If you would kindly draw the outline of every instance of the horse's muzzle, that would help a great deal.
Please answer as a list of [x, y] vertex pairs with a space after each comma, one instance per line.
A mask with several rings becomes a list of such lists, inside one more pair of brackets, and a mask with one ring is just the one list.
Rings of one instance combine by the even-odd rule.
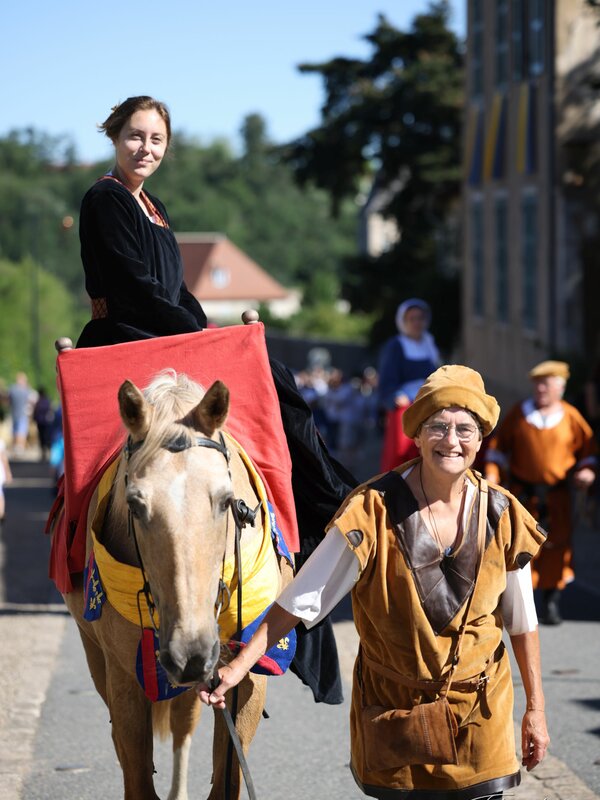
[[172, 682], [181, 685], [208, 681], [212, 676], [219, 657], [220, 643], [217, 638], [211, 644], [197, 641], [190, 646], [181, 646], [181, 643], [173, 640], [165, 647], [160, 649], [159, 660]]

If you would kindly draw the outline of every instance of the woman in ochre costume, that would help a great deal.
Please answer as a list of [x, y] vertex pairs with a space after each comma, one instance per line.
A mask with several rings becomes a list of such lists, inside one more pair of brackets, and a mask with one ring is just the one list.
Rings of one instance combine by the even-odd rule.
[[[354, 672], [351, 714], [351, 770], [363, 793], [376, 798], [409, 797], [421, 800], [497, 798], [520, 782], [513, 727], [513, 689], [509, 659], [502, 640], [504, 628], [508, 632], [527, 698], [521, 731], [522, 764], [530, 771], [543, 759], [549, 740], [545, 722], [537, 624], [529, 565], [546, 536], [523, 506], [503, 488], [487, 483], [470, 468], [485, 436], [493, 430], [500, 410], [495, 399], [486, 393], [481, 375], [465, 366], [443, 366], [428, 377], [404, 416], [405, 433], [416, 441], [419, 457], [355, 489], [332, 520], [327, 536], [291, 584], [284, 591], [249, 644], [220, 672], [221, 682], [211, 693], [205, 685], [198, 688], [202, 701], [222, 708], [226, 691], [238, 682], [270, 643], [277, 640], [301, 620], [311, 626], [350, 590], [360, 646]], [[456, 753], [449, 757], [433, 742], [431, 752], [419, 757], [413, 744], [395, 748], [394, 726], [383, 717], [417, 707], [416, 718], [444, 692], [452, 712], [445, 725]], [[370, 729], [373, 708], [377, 713], [377, 730]]]

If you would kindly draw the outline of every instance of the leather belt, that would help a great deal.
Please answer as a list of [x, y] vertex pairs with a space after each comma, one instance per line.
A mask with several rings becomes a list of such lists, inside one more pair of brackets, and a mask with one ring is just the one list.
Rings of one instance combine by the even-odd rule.
[[102, 297], [103, 298], [91, 298], [91, 312], [92, 320], [106, 318], [108, 315], [107, 303], [106, 298]]
[[[401, 674], [377, 662], [365, 655], [363, 650], [360, 657], [372, 670], [409, 688], [418, 689], [427, 692], [438, 692], [446, 685], [446, 679], [432, 680], [417, 680]], [[489, 677], [484, 670], [478, 675], [465, 680], [453, 680], [451, 686], [453, 690], [468, 693], [482, 690], [489, 681]], [[486, 668], [490, 663], [496, 663], [501, 659], [505, 649], [505, 645], [502, 641], [486, 664]]]

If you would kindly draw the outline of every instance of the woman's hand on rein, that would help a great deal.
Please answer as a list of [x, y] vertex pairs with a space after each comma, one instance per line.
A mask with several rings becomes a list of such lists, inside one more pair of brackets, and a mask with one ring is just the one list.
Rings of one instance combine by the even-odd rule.
[[219, 683], [213, 690], [205, 683], [201, 683], [196, 686], [196, 691], [201, 701], [206, 705], [221, 709], [225, 708], [225, 696], [227, 691], [235, 686], [242, 680], [246, 673], [237, 669], [232, 665], [226, 665], [218, 669]]

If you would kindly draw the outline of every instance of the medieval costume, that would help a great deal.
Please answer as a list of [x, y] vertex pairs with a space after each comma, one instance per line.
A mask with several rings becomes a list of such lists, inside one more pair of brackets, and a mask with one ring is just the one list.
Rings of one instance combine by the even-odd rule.
[[[565, 401], [561, 401], [556, 411], [546, 414], [537, 407], [533, 399], [529, 398], [511, 409], [491, 439], [486, 454], [486, 474], [489, 479], [499, 481], [501, 477], [510, 490], [531, 512], [548, 532], [548, 539], [532, 565], [534, 586], [548, 593], [563, 590], [574, 578], [572, 551], [572, 502], [569, 475], [582, 467], [594, 465], [596, 447], [592, 430], [577, 409]], [[530, 376], [554, 375], [566, 380], [568, 373], [564, 362], [544, 362], [531, 371]]]
[[[385, 430], [381, 464], [382, 471], [387, 471], [417, 455], [417, 451], [412, 440], [405, 435], [402, 426], [402, 417], [409, 403], [413, 401], [419, 388], [427, 376], [436, 369], [440, 361], [439, 354], [433, 338], [428, 331], [424, 330], [419, 338], [408, 335], [405, 319], [406, 312], [414, 308], [420, 309], [426, 314], [429, 325], [431, 313], [428, 304], [417, 298], [412, 298], [399, 305], [396, 315], [398, 334], [386, 342], [381, 353], [379, 368], [378, 398], [380, 408], [385, 411]], [[401, 406], [396, 402], [400, 398], [406, 398], [407, 402]]]
[[[501, 636], [505, 628], [517, 653], [526, 637], [533, 645], [527, 656], [516, 655], [527, 694], [523, 761], [530, 769], [542, 759], [548, 742], [542, 713], [543, 699], [537, 649], [537, 625], [529, 564], [546, 535], [518, 500], [502, 488], [486, 484], [478, 473], [463, 468], [458, 448], [468, 462], [497, 421], [499, 408], [494, 398], [486, 394], [479, 374], [463, 366], [441, 367], [428, 378], [403, 419], [406, 434], [418, 438], [422, 456], [358, 487], [346, 500], [330, 524], [326, 538], [293, 581], [285, 588], [256, 638], [220, 675], [223, 683], [211, 693], [199, 693], [204, 701], [217, 706], [228, 688], [236, 684], [254, 659], [285, 624], [298, 617], [310, 626], [319, 620], [350, 590], [360, 645], [354, 669], [351, 714], [351, 770], [362, 791], [371, 797], [470, 800], [499, 794], [521, 782], [513, 732], [513, 691], [509, 661]], [[413, 490], [415, 475], [421, 480], [425, 463], [443, 462], [438, 479], [450, 476], [463, 499], [454, 544], [444, 549], [425, 522], [422, 503]], [[446, 730], [455, 752], [449, 757], [433, 748], [426, 756], [416, 755], [417, 741], [398, 749], [398, 718], [415, 710], [417, 719], [438, 702], [450, 679]], [[420, 432], [435, 414], [436, 424], [452, 416], [457, 421], [454, 440]], [[423, 435], [438, 442], [434, 456], [423, 444]], [[438, 730], [427, 729], [425, 737], [435, 739]], [[436, 454], [442, 447], [454, 456]], [[481, 432], [468, 422], [476, 418]]]
[[[351, 709], [352, 769], [356, 780], [367, 795], [378, 797], [377, 788], [432, 791], [474, 789], [456, 797], [480, 797], [519, 784], [512, 720], [513, 698], [509, 660], [501, 640], [504, 625], [512, 633], [519, 633], [523, 599], [513, 583], [521, 580], [520, 568], [537, 550], [544, 537], [529, 514], [504, 490], [490, 486], [486, 548], [466, 628], [467, 645], [463, 647], [455, 681], [485, 679], [484, 690], [451, 689], [449, 700], [458, 725], [457, 765], [415, 765], [372, 771], [365, 763], [360, 720], [362, 707], [376, 705], [392, 709], [407, 708], [426, 698], [426, 683], [438, 680], [448, 667], [460, 624], [475, 561], [477, 533], [477, 477], [469, 471], [468, 501], [465, 512], [466, 531], [460, 549], [440, 562], [435, 542], [426, 533], [413, 496], [402, 479], [397, 481], [391, 502], [386, 495], [390, 490], [376, 481], [362, 486], [349, 497], [332, 524], [329, 546], [311, 566], [314, 572], [301, 572], [294, 589], [285, 589], [276, 602], [309, 622], [318, 619], [351, 588], [353, 611], [361, 648], [355, 667]], [[402, 523], [394, 526], [387, 505], [393, 501]], [[410, 462], [394, 472], [406, 477], [416, 462]], [[325, 580], [328, 588], [323, 598], [313, 588]], [[335, 585], [326, 579], [335, 572]], [[510, 591], [502, 598], [508, 580]], [[414, 682], [423, 682], [421, 687], [410, 686]], [[363, 539], [357, 544], [357, 530]]]

